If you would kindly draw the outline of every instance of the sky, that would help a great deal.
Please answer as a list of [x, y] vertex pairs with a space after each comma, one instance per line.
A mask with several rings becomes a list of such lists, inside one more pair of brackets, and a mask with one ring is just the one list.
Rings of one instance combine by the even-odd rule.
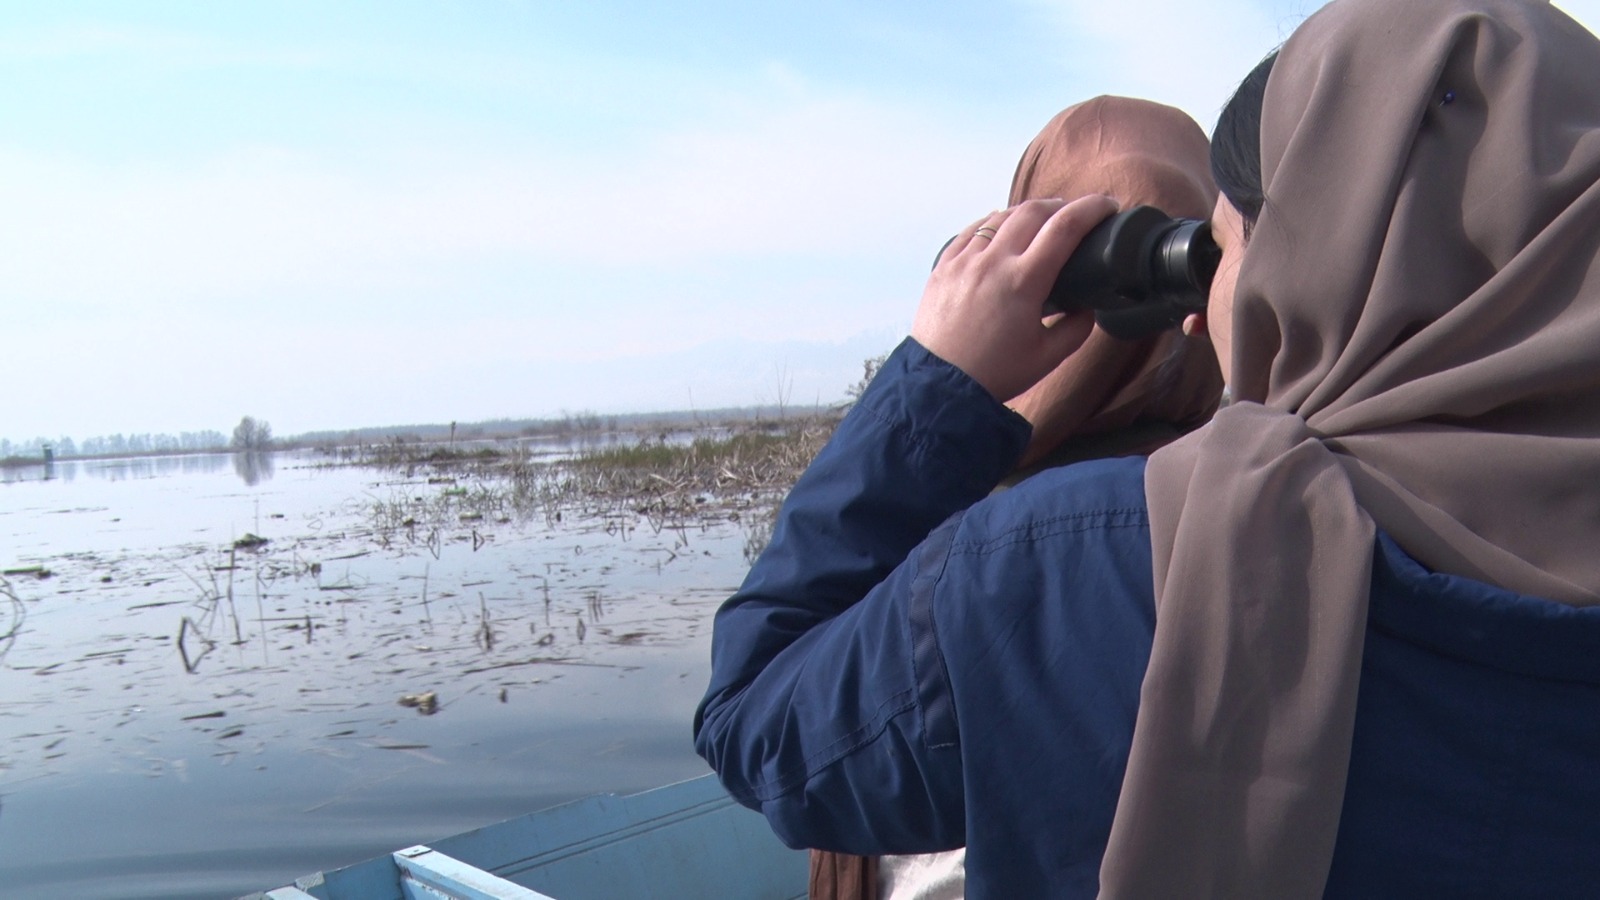
[[[0, 0], [0, 326], [0, 437], [16, 440], [231, 428], [244, 414], [269, 421], [277, 435], [366, 426], [837, 401], [860, 376], [862, 360], [892, 348], [907, 331], [934, 253], [950, 234], [1003, 203], [1020, 151], [1058, 109], [1100, 93], [1139, 95], [1185, 108], [1208, 131], [1239, 78], [1321, 4], [1313, 0], [993, 0], [986, 2], [479, 0], [100, 2]], [[1558, 4], [1591, 27], [1600, 22], [1600, 0]]]

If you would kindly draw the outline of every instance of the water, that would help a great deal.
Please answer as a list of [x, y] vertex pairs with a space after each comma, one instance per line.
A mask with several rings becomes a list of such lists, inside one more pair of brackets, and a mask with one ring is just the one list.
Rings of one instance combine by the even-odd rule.
[[[600, 791], [633, 792], [704, 773], [690, 746], [690, 716], [706, 681], [711, 613], [744, 574], [745, 515], [713, 507], [692, 521], [665, 523], [635, 515], [524, 517], [503, 508], [467, 505], [495, 484], [467, 479], [436, 484], [362, 468], [319, 468], [309, 455], [251, 459], [221, 454], [162, 459], [56, 463], [52, 470], [10, 470], [0, 485], [0, 568], [46, 567], [51, 575], [8, 575], [17, 604], [0, 597], [0, 635], [23, 617], [13, 642], [0, 641], [0, 884], [6, 897], [230, 897]], [[434, 691], [438, 710], [429, 716], [398, 701]], [[247, 534], [269, 539], [254, 551], [233, 548]]]

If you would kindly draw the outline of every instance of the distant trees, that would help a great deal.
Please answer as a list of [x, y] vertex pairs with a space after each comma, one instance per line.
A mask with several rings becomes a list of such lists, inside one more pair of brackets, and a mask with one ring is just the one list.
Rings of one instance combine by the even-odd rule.
[[206, 430], [198, 432], [182, 432], [178, 436], [180, 450], [187, 451], [222, 449], [227, 441], [221, 432], [214, 430]]
[[0, 439], [0, 459], [37, 459], [43, 457], [43, 451], [46, 446], [52, 447], [54, 454], [57, 458], [70, 457], [77, 455], [79, 451], [71, 437], [63, 436], [54, 440], [43, 437], [37, 437], [21, 443], [15, 443], [6, 439]]
[[[547, 420], [548, 428], [543, 423], [531, 426], [532, 430], [524, 429], [524, 434], [539, 433], [552, 433], [564, 436], [576, 434], [599, 434], [605, 430], [608, 421], [593, 411], [568, 412], [563, 410], [561, 420]], [[609, 420], [614, 430], [616, 420], [614, 416]]]
[[[53, 440], [41, 437], [18, 443], [0, 437], [0, 459], [13, 458], [40, 458], [44, 445], [52, 445], [56, 459], [66, 458], [166, 453], [203, 452], [227, 449], [229, 445], [228, 437], [215, 429], [173, 434], [117, 434], [85, 438], [80, 442], [64, 435]], [[265, 436], [270, 440], [270, 429]]]
[[230, 446], [237, 451], [258, 451], [271, 449], [272, 435], [270, 424], [264, 420], [257, 420], [246, 414], [234, 429]]
[[860, 381], [847, 388], [845, 406], [853, 405], [860, 398], [877, 374], [882, 365], [886, 362], [889, 354], [886, 352], [878, 356], [863, 360], [863, 375]]

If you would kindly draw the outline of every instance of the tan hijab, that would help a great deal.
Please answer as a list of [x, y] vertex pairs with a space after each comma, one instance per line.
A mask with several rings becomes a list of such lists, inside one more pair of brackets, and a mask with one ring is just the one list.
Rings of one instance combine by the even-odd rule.
[[1578, 606], [1600, 599], [1600, 256], [1600, 42], [1552, 6], [1515, 0], [1336, 0], [1301, 26], [1283, 49], [1268, 84], [1260, 136], [1266, 203], [1242, 263], [1235, 308], [1234, 404], [1200, 430], [1152, 456], [1146, 477], [1155, 557], [1157, 628], [1126, 776], [1100, 878], [1103, 897], [1321, 897], [1343, 802], [1377, 527], [1429, 567]]
[[[1108, 193], [1127, 207], [1147, 203], [1178, 217], [1209, 218], [1216, 194], [1209, 171], [1209, 143], [1199, 126], [1183, 111], [1144, 100], [1103, 96], [1072, 106], [1056, 115], [1026, 149], [1014, 175], [1008, 206], [1039, 197], [1073, 199], [1093, 193]], [[1223, 380], [1208, 342], [1202, 338], [1186, 338], [1176, 330], [1143, 341], [1122, 341], [1096, 329], [1082, 348], [1037, 385], [1009, 403], [1035, 426], [1022, 466], [1037, 462], [1071, 436], [1102, 434], [1145, 423], [1168, 423], [1162, 443], [1205, 422], [1216, 408]]]

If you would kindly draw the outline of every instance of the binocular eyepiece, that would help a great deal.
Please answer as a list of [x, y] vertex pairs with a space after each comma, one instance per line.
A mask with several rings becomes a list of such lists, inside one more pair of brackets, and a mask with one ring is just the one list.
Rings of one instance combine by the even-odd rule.
[[1085, 309], [1095, 309], [1097, 324], [1112, 336], [1133, 341], [1179, 325], [1187, 314], [1203, 312], [1221, 255], [1206, 221], [1174, 218], [1151, 206], [1139, 206], [1111, 216], [1087, 234], [1057, 277], [1045, 305], [1051, 311], [1069, 312]]

